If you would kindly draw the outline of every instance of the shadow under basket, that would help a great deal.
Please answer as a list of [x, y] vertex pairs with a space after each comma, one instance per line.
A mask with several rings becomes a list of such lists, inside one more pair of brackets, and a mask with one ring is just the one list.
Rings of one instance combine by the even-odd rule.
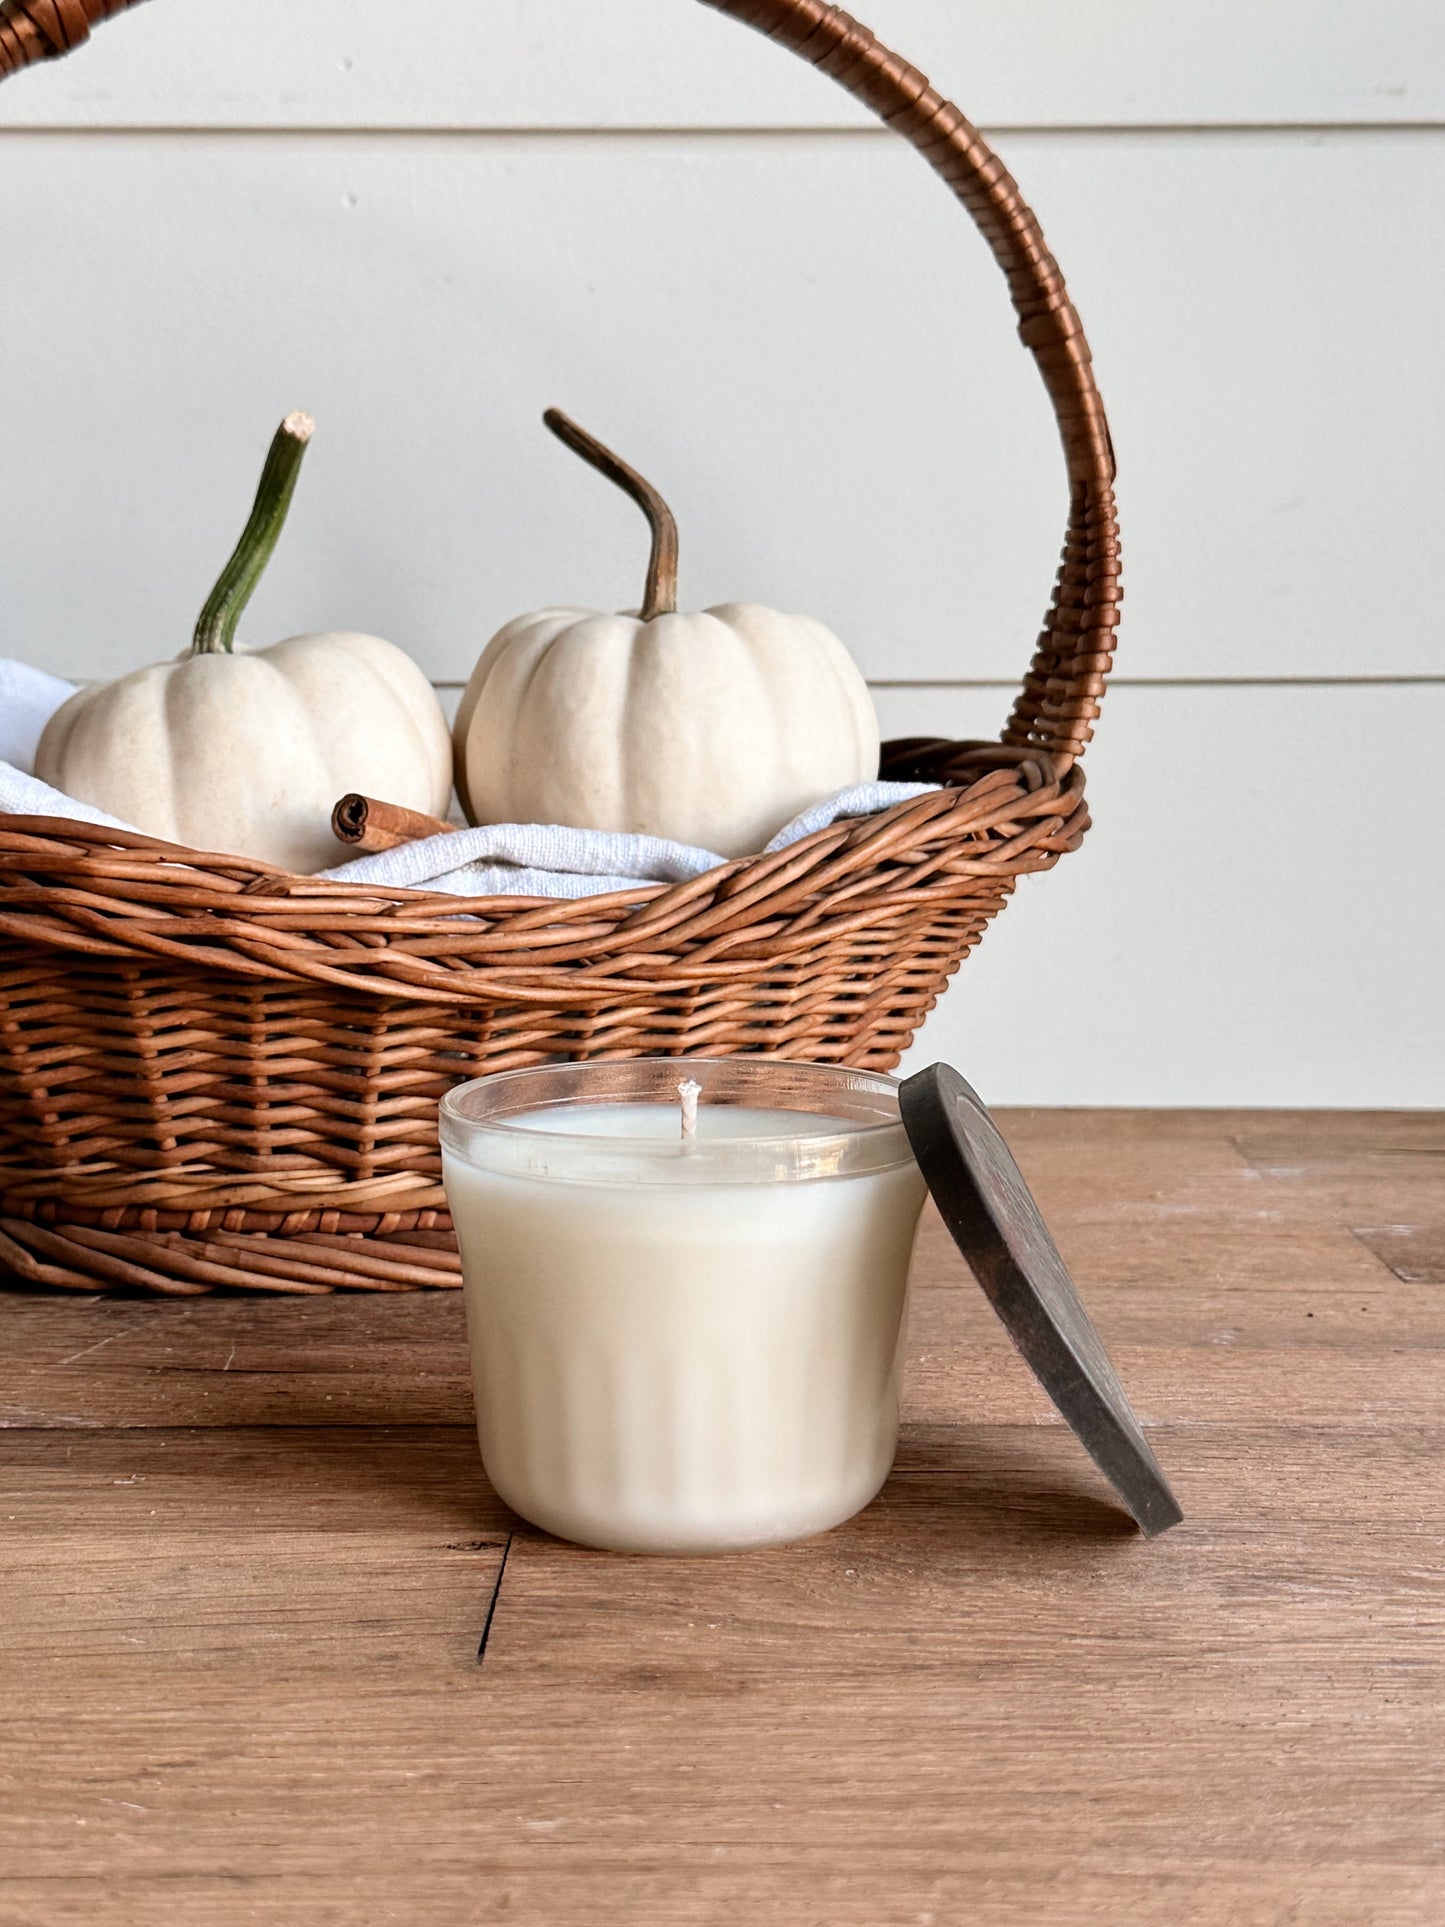
[[[457, 1080], [558, 1058], [754, 1053], [891, 1070], [943, 987], [1023, 874], [1046, 869], [1078, 845], [1088, 824], [1080, 759], [1104, 690], [1118, 616], [1119, 566], [1110, 439], [1081, 327], [1037, 224], [1011, 177], [957, 108], [841, 10], [813, 0], [702, 0], [763, 31], [837, 80], [916, 147], [973, 217], [1006, 274], [1024, 342], [1038, 363], [1058, 419], [1071, 493], [1063, 561], [1033, 661], [1000, 742], [955, 743], [918, 739], [884, 745], [882, 775], [947, 785], [871, 818], [838, 823], [775, 855], [730, 862], [691, 882], [569, 902], [455, 897], [329, 883], [69, 821], [0, 815], [0, 1267], [45, 1286], [196, 1294], [227, 1287], [294, 1293], [457, 1285], [460, 1273], [440, 1182], [436, 1103]], [[0, 0], [0, 77], [80, 44], [93, 24], [136, 0]]]

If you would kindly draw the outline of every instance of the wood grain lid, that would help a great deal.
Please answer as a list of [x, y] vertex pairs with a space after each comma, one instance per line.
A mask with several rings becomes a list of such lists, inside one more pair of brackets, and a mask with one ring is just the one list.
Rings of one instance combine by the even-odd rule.
[[1146, 1439], [1101, 1340], [1086, 1311], [1028, 1187], [988, 1111], [968, 1083], [948, 1065], [936, 1064], [907, 1079], [899, 1089], [902, 1118], [921, 1170], [948, 1229], [1018, 1349], [1061, 1414], [1146, 1535], [1159, 1534], [1182, 1520], [1182, 1511]]

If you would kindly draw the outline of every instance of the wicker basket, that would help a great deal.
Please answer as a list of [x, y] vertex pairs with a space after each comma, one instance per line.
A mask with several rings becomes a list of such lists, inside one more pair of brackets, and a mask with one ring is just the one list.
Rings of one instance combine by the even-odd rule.
[[[1078, 761], [1105, 686], [1119, 604], [1112, 450], [1081, 327], [1035, 221], [1009, 174], [960, 112], [846, 14], [820, 0], [703, 0], [775, 39], [829, 74], [914, 144], [969, 211], [994, 250], [1057, 414], [1072, 493], [1063, 562], [1037, 651], [1001, 742], [964, 744], [919, 740], [885, 745], [884, 775], [939, 780], [950, 787], [864, 820], [834, 826], [777, 855], [732, 862], [692, 882], [579, 901], [474, 900], [338, 885], [69, 822], [0, 815], [0, 1262], [34, 1282], [91, 1290], [130, 1287], [176, 1294], [239, 1286], [290, 1293], [455, 1284], [456, 1260], [438, 1172], [436, 1101], [459, 1078], [559, 1057], [752, 1052], [889, 1069], [1021, 874], [1044, 869], [1078, 845], [1088, 822]], [[94, 23], [135, 0], [0, 0], [0, 76], [79, 45]]]

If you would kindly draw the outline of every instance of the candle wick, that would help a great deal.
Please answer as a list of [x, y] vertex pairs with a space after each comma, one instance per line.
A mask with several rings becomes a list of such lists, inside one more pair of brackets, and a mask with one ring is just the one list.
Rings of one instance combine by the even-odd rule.
[[697, 1137], [697, 1112], [701, 1086], [689, 1078], [679, 1083], [677, 1089], [680, 1104], [681, 1136], [685, 1147], [695, 1144]]

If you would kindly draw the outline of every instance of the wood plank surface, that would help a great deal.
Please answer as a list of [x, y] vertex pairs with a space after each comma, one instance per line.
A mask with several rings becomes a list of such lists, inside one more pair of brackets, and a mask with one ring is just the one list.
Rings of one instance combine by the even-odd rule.
[[804, 1546], [714, 1560], [627, 1559], [569, 1548], [517, 1523], [490, 1492], [475, 1454], [457, 1297], [167, 1303], [0, 1293], [0, 1921], [7, 1927], [297, 1927], [503, 1921], [546, 1927], [751, 1921], [784, 1927], [1435, 1927], [1445, 1909], [1445, 1296], [1373, 1243], [1438, 1224], [1445, 1121], [1440, 1115], [1030, 1112], [1002, 1119], [1184, 1503], [1186, 1523], [1155, 1543], [1140, 1540], [1019, 1364], [935, 1220], [917, 1253], [902, 1449], [885, 1492], [859, 1519]]
[[1445, 1221], [1431, 1223], [1356, 1227], [1354, 1234], [1405, 1283], [1445, 1285]]

